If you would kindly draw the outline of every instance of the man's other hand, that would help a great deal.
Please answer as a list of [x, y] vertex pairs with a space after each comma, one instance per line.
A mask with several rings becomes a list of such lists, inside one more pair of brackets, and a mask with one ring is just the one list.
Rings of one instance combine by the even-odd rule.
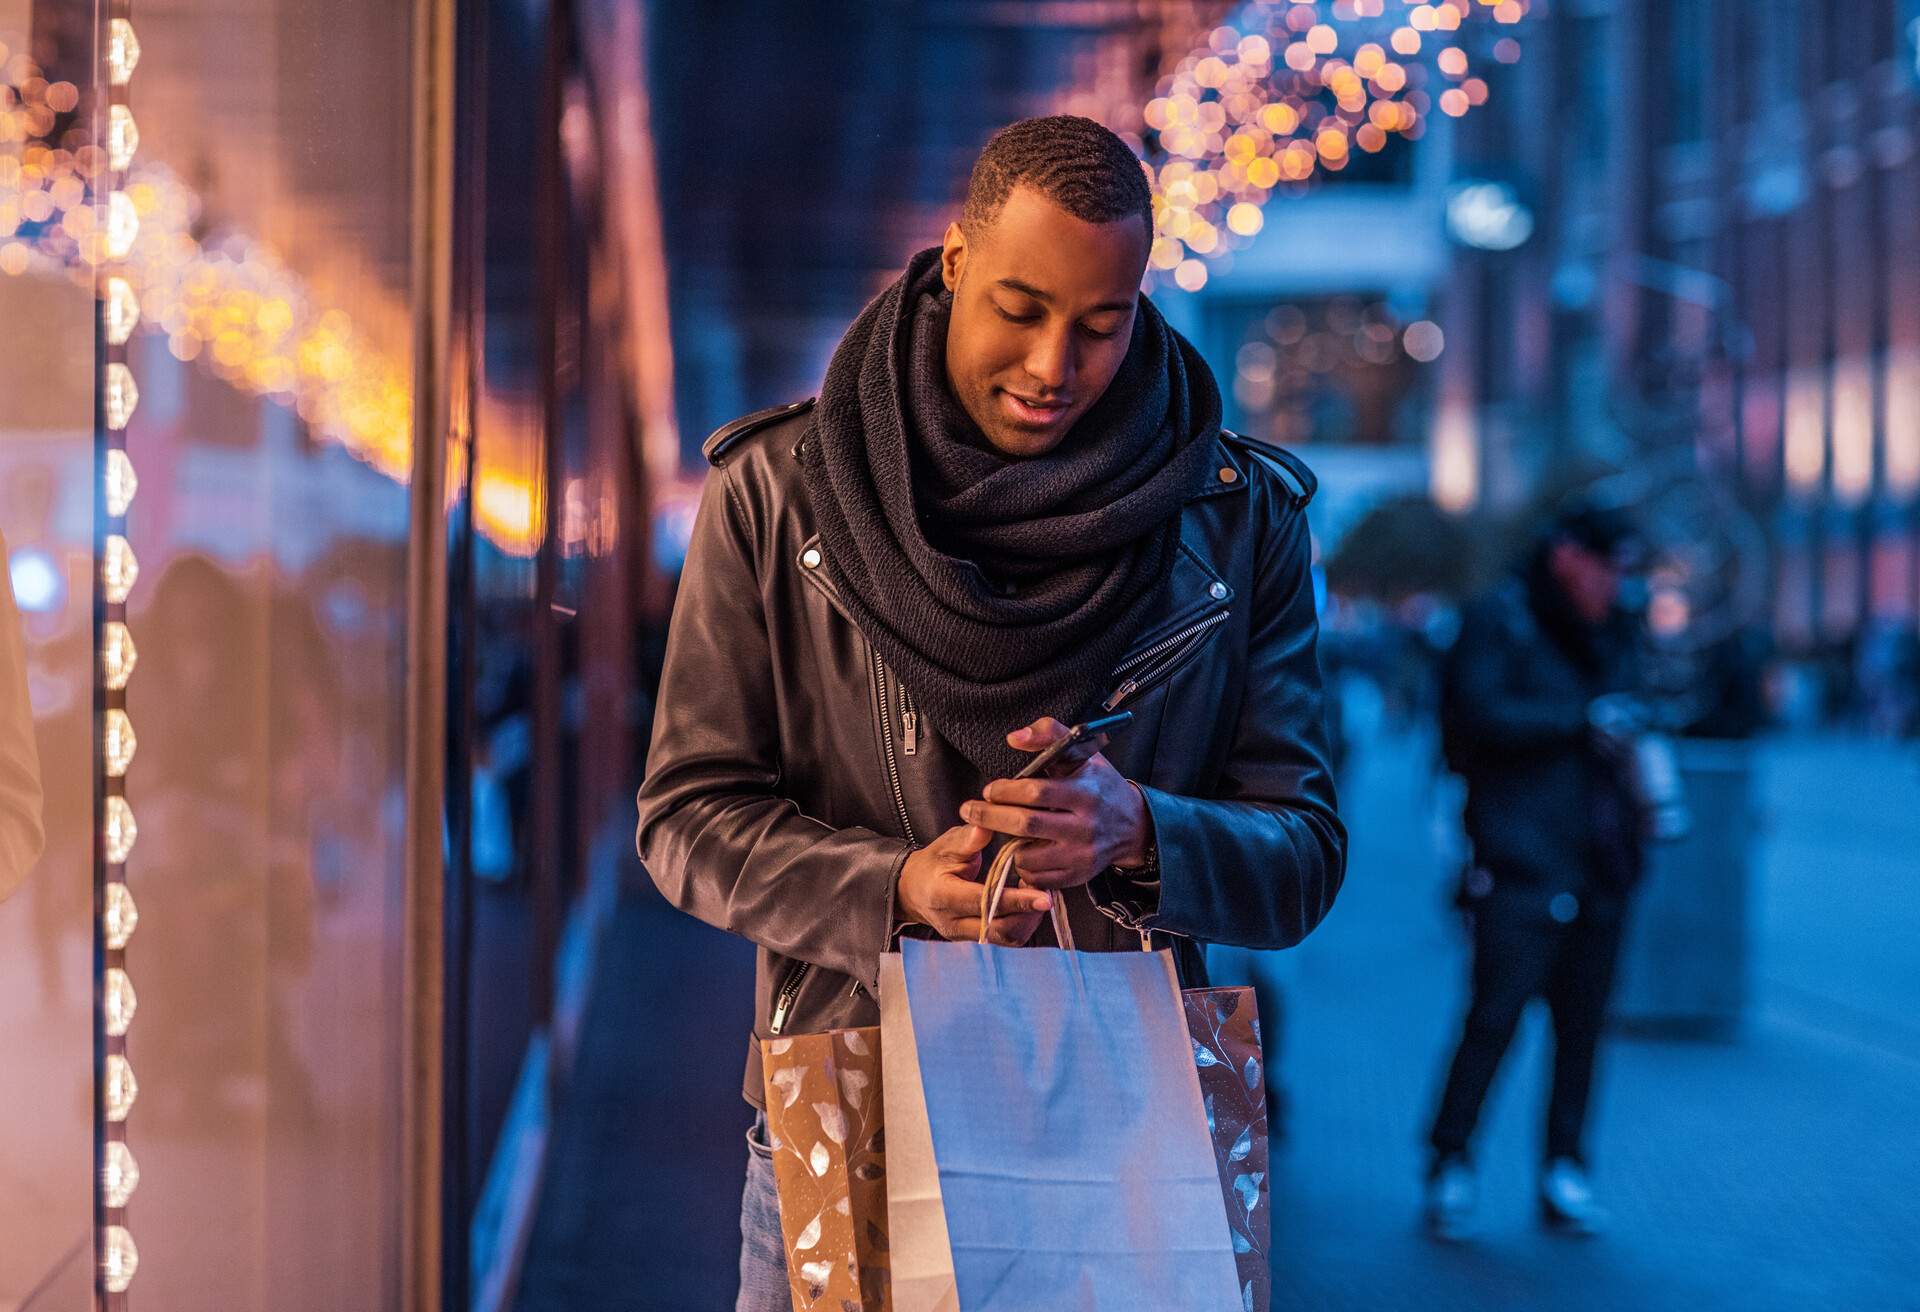
[[[898, 879], [896, 898], [900, 920], [929, 925], [949, 941], [979, 941], [981, 921], [981, 854], [994, 837], [991, 830], [965, 823], [945, 831], [929, 845], [910, 854]], [[1003, 893], [998, 913], [988, 930], [987, 942], [1005, 946], [1023, 945], [1032, 935], [1052, 903], [1049, 894], [1036, 889], [1010, 888]]]
[[[1109, 866], [1136, 866], [1146, 864], [1152, 841], [1150, 817], [1140, 791], [1096, 749], [1066, 777], [992, 781], [984, 790], [984, 801], [970, 801], [961, 808], [962, 819], [995, 832], [1027, 840], [1014, 857], [1015, 868], [1024, 881], [1039, 888], [1063, 889], [1083, 885]], [[1068, 733], [1068, 727], [1050, 716], [1008, 735], [1008, 744], [1019, 750], [1037, 753]]]

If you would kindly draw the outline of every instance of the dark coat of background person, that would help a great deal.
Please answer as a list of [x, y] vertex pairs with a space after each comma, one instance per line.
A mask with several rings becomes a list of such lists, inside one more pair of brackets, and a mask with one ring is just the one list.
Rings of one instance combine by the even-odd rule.
[[[985, 781], [930, 725], [916, 723], [909, 755], [899, 686], [845, 613], [825, 572], [795, 449], [806, 428], [806, 402], [735, 421], [706, 444], [711, 463], [673, 619], [646, 780], [639, 797], [638, 850], [652, 878], [672, 905], [757, 943], [756, 1035], [767, 1034], [778, 994], [785, 994], [784, 1030], [797, 1033], [876, 1024], [878, 959], [892, 942], [895, 884], [907, 854], [956, 822], [954, 808]], [[1156, 678], [1127, 704], [1136, 721], [1106, 752], [1118, 770], [1141, 785], [1152, 817], [1162, 872], [1159, 905], [1149, 923], [1190, 985], [1204, 980], [1204, 942], [1279, 949], [1300, 941], [1330, 910], [1345, 870], [1346, 832], [1337, 817], [1324, 723], [1305, 509], [1312, 475], [1285, 455], [1225, 432], [1214, 440], [1217, 472], [1181, 512], [1181, 544], [1165, 609], [1130, 644], [1129, 658], [1178, 638], [1151, 664]], [[1080, 946], [1139, 948], [1138, 933], [1120, 928], [1083, 897], [1068, 900]], [[745, 1096], [761, 1103], [757, 1044], [750, 1044]]]
[[1537, 898], [1543, 907], [1559, 894], [1625, 894], [1638, 879], [1644, 862], [1635, 809], [1621, 771], [1595, 748], [1587, 710], [1596, 697], [1634, 687], [1633, 641], [1627, 616], [1596, 629], [1582, 626], [1539, 563], [1467, 605], [1459, 634], [1442, 667], [1442, 745], [1449, 765], [1466, 782], [1465, 826], [1475, 862], [1503, 893]]

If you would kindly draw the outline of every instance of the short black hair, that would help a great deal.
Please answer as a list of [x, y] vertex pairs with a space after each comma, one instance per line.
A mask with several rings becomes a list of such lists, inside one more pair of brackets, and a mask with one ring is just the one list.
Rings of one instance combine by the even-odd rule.
[[1032, 187], [1068, 213], [1090, 223], [1107, 223], [1138, 215], [1150, 236], [1153, 229], [1152, 196], [1142, 164], [1121, 138], [1104, 126], [1086, 117], [1059, 115], [1020, 120], [997, 131], [987, 143], [972, 170], [961, 218], [962, 228], [971, 236], [993, 222], [1016, 184]]

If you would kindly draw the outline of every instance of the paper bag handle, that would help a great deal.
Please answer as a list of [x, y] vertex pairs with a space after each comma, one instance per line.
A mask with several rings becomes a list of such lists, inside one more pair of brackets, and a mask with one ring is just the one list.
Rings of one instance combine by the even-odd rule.
[[[997, 913], [1002, 895], [1014, 878], [1014, 861], [1016, 853], [1028, 840], [1015, 838], [1005, 843], [996, 854], [982, 887], [979, 942], [986, 943], [990, 922]], [[1050, 897], [1050, 914], [1057, 942], [1062, 949], [1073, 952], [1075, 946], [1065, 907], [1065, 890], [1057, 890]]]

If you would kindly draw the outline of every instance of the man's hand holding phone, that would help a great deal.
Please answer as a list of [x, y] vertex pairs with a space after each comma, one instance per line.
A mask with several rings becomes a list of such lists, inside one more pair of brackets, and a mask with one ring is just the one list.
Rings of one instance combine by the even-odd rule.
[[973, 941], [979, 939], [981, 856], [996, 834], [1027, 840], [1015, 855], [1015, 870], [1030, 887], [1006, 890], [986, 940], [1001, 945], [1025, 944], [1051, 906], [1050, 890], [1083, 885], [1109, 865], [1144, 865], [1152, 844], [1151, 823], [1141, 793], [1101, 755], [1110, 731], [1125, 727], [1130, 714], [1071, 728], [1048, 716], [1008, 735], [1009, 746], [1037, 754], [1017, 778], [990, 782], [984, 800], [970, 801], [960, 809], [963, 821], [908, 857], [899, 878], [896, 898], [901, 919], [929, 925], [949, 940]]
[[[1153, 841], [1150, 816], [1139, 789], [1116, 770], [1102, 753], [1108, 735], [1095, 732], [1061, 750], [1044, 772], [1032, 777], [996, 780], [986, 786], [983, 800], [966, 802], [959, 813], [966, 822], [1006, 836], [1027, 840], [1014, 858], [1015, 869], [1025, 883], [1039, 889], [1067, 889], [1085, 884], [1109, 866], [1139, 866], [1147, 863]], [[1020, 750], [1043, 753], [1073, 735], [1069, 727], [1048, 716], [1008, 735], [1008, 744]]]

